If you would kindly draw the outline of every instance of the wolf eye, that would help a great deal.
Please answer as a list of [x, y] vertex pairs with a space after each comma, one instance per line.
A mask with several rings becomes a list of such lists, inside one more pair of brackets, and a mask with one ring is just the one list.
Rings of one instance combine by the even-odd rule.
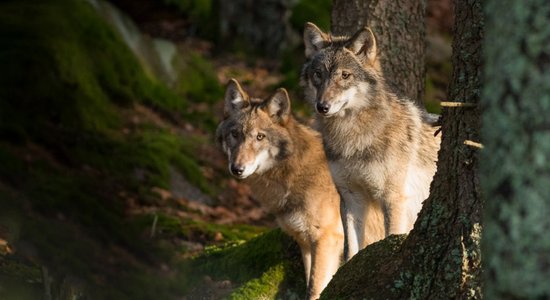
[[313, 75], [315, 80], [316, 78], [317, 80], [321, 78], [322, 75], [320, 71], [315, 71]]
[[257, 138], [258, 141], [260, 141], [264, 139], [265, 137], [265, 135], [261, 133], [258, 133], [256, 138]]
[[341, 75], [343, 79], [347, 79], [349, 78], [351, 74], [345, 71], [343, 71]]
[[237, 130], [233, 129], [235, 130], [231, 130], [230, 132], [231, 136], [235, 137], [234, 138], [238, 137], [238, 133], [239, 134]]

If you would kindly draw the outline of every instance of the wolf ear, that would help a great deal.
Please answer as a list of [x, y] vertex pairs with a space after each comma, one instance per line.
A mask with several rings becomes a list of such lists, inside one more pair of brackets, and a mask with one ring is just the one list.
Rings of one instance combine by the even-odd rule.
[[249, 105], [249, 98], [248, 96], [241, 87], [237, 80], [232, 78], [228, 82], [225, 93], [224, 115], [227, 116], [234, 112], [234, 111], [239, 110]]
[[377, 45], [375, 36], [371, 29], [367, 27], [364, 27], [359, 31], [349, 40], [347, 48], [359, 57], [362, 58], [366, 58], [367, 62], [372, 64], [375, 60], [377, 55]]
[[265, 111], [269, 114], [271, 118], [281, 123], [285, 123], [288, 119], [290, 115], [291, 110], [290, 109], [290, 101], [289, 96], [285, 88], [279, 88], [273, 95], [264, 102]]
[[303, 34], [305, 49], [305, 53], [306, 59], [316, 54], [320, 50], [325, 47], [325, 43], [327, 42], [329, 38], [327, 34], [323, 33], [314, 23], [307, 22], [304, 27], [304, 36]]

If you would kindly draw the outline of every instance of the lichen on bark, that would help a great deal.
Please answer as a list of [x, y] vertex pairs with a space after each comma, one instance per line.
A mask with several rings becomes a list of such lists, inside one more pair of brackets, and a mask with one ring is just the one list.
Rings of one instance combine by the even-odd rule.
[[550, 177], [550, 124], [548, 117], [550, 113], [550, 6], [545, 0], [503, 1], [488, 0], [484, 8], [487, 21], [487, 32], [484, 51], [484, 57], [486, 62], [482, 104], [484, 108], [482, 134], [485, 147], [481, 167], [484, 194], [488, 197], [485, 212], [486, 223], [484, 230], [483, 249], [485, 274], [484, 295], [487, 299], [545, 299], [550, 297], [550, 286], [547, 281], [550, 276], [550, 239], [548, 233], [550, 229], [549, 181]]

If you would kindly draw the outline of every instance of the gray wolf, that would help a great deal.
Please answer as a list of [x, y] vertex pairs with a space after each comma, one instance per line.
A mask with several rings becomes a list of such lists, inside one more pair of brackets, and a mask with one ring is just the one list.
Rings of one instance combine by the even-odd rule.
[[301, 81], [306, 99], [315, 107], [326, 153], [334, 180], [341, 195], [343, 204], [342, 215], [346, 237], [347, 259], [366, 246], [391, 234], [404, 234], [411, 230], [424, 201], [429, 194], [429, 187], [436, 169], [437, 154], [441, 138], [433, 136], [437, 128], [430, 123], [432, 116], [417, 107], [410, 101], [391, 92], [386, 85], [377, 55], [376, 40], [370, 28], [363, 28], [351, 37], [336, 37], [323, 32], [312, 23], [306, 23], [304, 33], [306, 62], [302, 68]]
[[331, 176], [319, 133], [299, 123], [291, 114], [290, 101], [286, 90], [280, 88], [270, 97], [263, 100], [249, 97], [236, 80], [231, 79], [227, 85], [225, 97], [224, 119], [219, 125], [216, 133], [217, 139], [227, 156], [229, 170], [232, 175], [249, 183], [255, 196], [266, 209], [275, 215], [277, 221], [281, 228], [296, 240], [300, 247], [305, 270], [307, 286], [307, 299], [317, 299], [338, 268], [343, 254], [344, 240], [343, 227], [340, 216], [340, 199]]

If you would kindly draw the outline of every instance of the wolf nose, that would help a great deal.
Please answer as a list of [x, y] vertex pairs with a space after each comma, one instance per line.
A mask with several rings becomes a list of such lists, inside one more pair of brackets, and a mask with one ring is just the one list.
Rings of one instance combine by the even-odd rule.
[[233, 174], [239, 176], [243, 174], [245, 168], [242, 166], [237, 165], [233, 164], [232, 164], [230, 169]]
[[319, 101], [316, 105], [316, 108], [319, 113], [324, 114], [328, 113], [329, 109], [330, 109], [330, 105], [326, 103], [319, 103]]

